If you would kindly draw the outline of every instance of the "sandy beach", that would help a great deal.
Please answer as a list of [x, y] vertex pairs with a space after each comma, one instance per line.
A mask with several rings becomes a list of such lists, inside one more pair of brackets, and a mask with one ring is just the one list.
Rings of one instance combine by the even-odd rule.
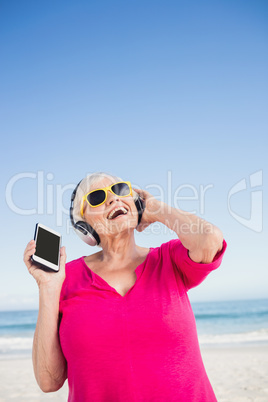
[[219, 402], [245, 402], [249, 401], [260, 402], [268, 402], [268, 346], [263, 346], [257, 345], [255, 346], [233, 346], [229, 348], [224, 347], [220, 348], [215, 348], [202, 349], [202, 354], [207, 373], [212, 385], [217, 398]]
[[[215, 348], [206, 348], [202, 347], [202, 353], [205, 366], [209, 377], [219, 402], [244, 402], [248, 401], [263, 402], [268, 402], [268, 346], [257, 346], [243, 346]], [[67, 401], [68, 391], [67, 382], [58, 392], [46, 394], [41, 391], [36, 383], [33, 372], [31, 359], [30, 357], [17, 359], [0, 359], [0, 401], [34, 402], [51, 400], [56, 401]]]

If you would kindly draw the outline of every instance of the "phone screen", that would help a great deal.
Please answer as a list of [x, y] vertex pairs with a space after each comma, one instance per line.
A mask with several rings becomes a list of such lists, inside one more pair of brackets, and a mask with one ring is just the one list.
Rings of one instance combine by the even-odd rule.
[[39, 226], [37, 235], [36, 244], [36, 250], [35, 255], [56, 265], [58, 265], [60, 239], [60, 237], [44, 229]]

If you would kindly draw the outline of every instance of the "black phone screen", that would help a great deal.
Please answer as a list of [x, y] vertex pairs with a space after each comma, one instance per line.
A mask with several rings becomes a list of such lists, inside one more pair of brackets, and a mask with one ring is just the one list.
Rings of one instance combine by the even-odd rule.
[[39, 226], [37, 235], [36, 244], [36, 250], [35, 255], [56, 265], [58, 265], [60, 239], [60, 237], [44, 229]]

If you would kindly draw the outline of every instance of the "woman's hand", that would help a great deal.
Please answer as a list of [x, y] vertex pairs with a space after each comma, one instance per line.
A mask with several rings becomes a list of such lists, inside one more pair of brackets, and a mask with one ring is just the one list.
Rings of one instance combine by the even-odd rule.
[[29, 272], [35, 279], [39, 287], [39, 312], [34, 337], [32, 354], [35, 377], [41, 389], [45, 392], [57, 391], [63, 384], [67, 376], [67, 366], [65, 358], [63, 354], [59, 340], [58, 328], [59, 324], [59, 302], [62, 285], [65, 278], [65, 267], [66, 257], [65, 248], [61, 246], [60, 253], [60, 268], [58, 272], [47, 272], [39, 268], [38, 265], [32, 262], [31, 257], [35, 252], [36, 248], [35, 240], [31, 240], [26, 247], [24, 254], [24, 260]]
[[36, 248], [35, 240], [31, 240], [27, 245], [24, 252], [24, 256], [23, 260], [28, 269], [29, 273], [33, 276], [37, 283], [39, 288], [44, 285], [56, 289], [61, 289], [63, 282], [65, 278], [65, 270], [66, 256], [65, 247], [61, 247], [60, 252], [60, 268], [58, 272], [47, 272], [39, 268], [38, 265], [32, 262], [31, 257], [35, 252]]
[[142, 217], [141, 221], [137, 228], [137, 231], [141, 232], [146, 229], [149, 225], [157, 221], [158, 221], [159, 215], [160, 214], [161, 214], [162, 203], [159, 201], [147, 191], [134, 188], [134, 192], [135, 190], [139, 195], [145, 204], [145, 208]]

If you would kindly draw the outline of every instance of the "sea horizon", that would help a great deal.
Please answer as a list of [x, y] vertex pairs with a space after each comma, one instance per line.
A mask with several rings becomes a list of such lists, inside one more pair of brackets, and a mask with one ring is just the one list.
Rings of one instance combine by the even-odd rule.
[[[208, 348], [215, 347], [236, 347], [240, 345], [249, 345], [253, 346], [264, 345], [268, 345], [268, 298], [262, 298], [260, 299], [249, 299], [199, 302], [195, 301], [191, 302], [192, 307], [195, 317], [200, 347]], [[38, 313], [37, 309], [19, 310], [0, 310], [0, 359], [6, 358], [31, 356], [33, 336], [36, 324]]]
[[[256, 298], [258, 297], [246, 298], [241, 298], [233, 299], [235, 298], [227, 299], [223, 299], [197, 300], [191, 300], [191, 297], [188, 295], [191, 305], [199, 303], [212, 303], [233, 302], [240, 302], [255, 301], [259, 301], [263, 300], [263, 301], [267, 300], [268, 302], [268, 297], [264, 297]], [[23, 311], [38, 311], [38, 307], [18, 307], [20, 306], [12, 307], [0, 306], [0, 313], [2, 312]]]

